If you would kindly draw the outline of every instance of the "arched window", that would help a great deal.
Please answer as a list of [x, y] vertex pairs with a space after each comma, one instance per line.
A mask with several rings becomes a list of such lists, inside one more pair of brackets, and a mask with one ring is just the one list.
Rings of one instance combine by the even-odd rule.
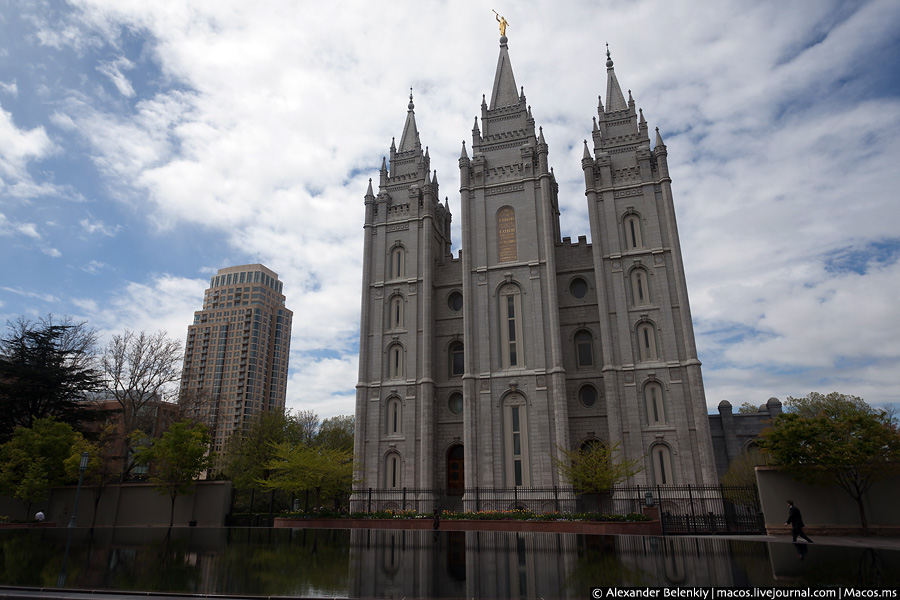
[[665, 425], [667, 421], [665, 405], [662, 387], [659, 382], [651, 381], [644, 386], [644, 398], [647, 415], [647, 422], [649, 426], [656, 426]]
[[638, 214], [632, 213], [628, 213], [623, 220], [624, 228], [626, 250], [633, 250], [643, 248], [641, 225], [641, 220]]
[[391, 298], [390, 305], [390, 309], [389, 321], [391, 329], [400, 329], [403, 327], [404, 319], [404, 299], [401, 295], [396, 295]]
[[389, 436], [397, 436], [401, 434], [402, 428], [402, 406], [399, 398], [391, 397], [386, 404], [385, 417], [385, 433]]
[[450, 368], [450, 377], [457, 377], [463, 375], [465, 370], [464, 359], [464, 347], [462, 343], [457, 341], [452, 343], [449, 348]]
[[582, 405], [588, 408], [592, 407], [597, 403], [598, 395], [596, 388], [592, 384], [587, 384], [578, 389], [578, 398]]
[[504, 369], [524, 367], [523, 342], [523, 326], [521, 312], [521, 293], [519, 287], [513, 284], [507, 284], [501, 290], [499, 296], [499, 306], [501, 334], [501, 362]]
[[649, 280], [646, 271], [642, 268], [635, 268], [632, 272], [630, 277], [631, 281], [632, 303], [633, 306], [642, 306], [651, 304], [651, 300], [649, 286]]
[[398, 245], [391, 250], [390, 259], [390, 278], [393, 279], [401, 278], [405, 276], [405, 271], [406, 253], [404, 248]]
[[648, 321], [643, 321], [638, 324], [636, 331], [639, 353], [639, 358], [641, 362], [646, 362], [658, 360], [657, 344], [655, 327], [653, 323]]
[[403, 347], [399, 344], [392, 344], [388, 349], [388, 379], [397, 379], [402, 378], [404, 374], [403, 363]]
[[674, 474], [672, 464], [671, 450], [666, 444], [655, 444], [651, 450], [651, 461], [654, 478], [656, 485], [667, 485], [674, 484]]
[[387, 455], [385, 461], [385, 478], [384, 482], [385, 488], [392, 489], [397, 489], [401, 488], [401, 460], [399, 454], [392, 452]]
[[576, 358], [576, 366], [579, 368], [589, 368], [594, 366], [593, 349], [593, 337], [589, 330], [581, 330], [574, 335]]
[[530, 476], [528, 442], [528, 425], [525, 399], [521, 394], [511, 393], [504, 401], [503, 409], [504, 425], [505, 480], [507, 486], [530, 486]]

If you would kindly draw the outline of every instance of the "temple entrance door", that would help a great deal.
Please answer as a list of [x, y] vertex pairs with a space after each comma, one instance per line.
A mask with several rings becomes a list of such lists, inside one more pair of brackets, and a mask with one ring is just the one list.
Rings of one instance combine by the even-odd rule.
[[457, 444], [450, 448], [447, 454], [447, 484], [448, 494], [453, 495], [462, 495], [465, 489], [464, 470], [464, 446]]

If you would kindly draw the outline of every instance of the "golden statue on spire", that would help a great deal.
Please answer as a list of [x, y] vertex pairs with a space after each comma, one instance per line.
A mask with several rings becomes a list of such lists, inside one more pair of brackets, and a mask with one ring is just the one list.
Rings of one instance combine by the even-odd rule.
[[496, 19], [499, 24], [499, 28], [502, 36], [506, 36], [506, 29], [509, 25], [505, 18], [499, 15], [495, 10], [491, 9], [495, 14]]

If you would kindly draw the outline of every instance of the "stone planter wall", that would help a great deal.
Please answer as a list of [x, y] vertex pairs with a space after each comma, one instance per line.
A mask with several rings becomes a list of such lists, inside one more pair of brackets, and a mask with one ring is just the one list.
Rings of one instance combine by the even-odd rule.
[[[661, 525], [659, 521], [627, 522], [555, 521], [474, 520], [453, 520], [445, 519], [440, 522], [440, 531], [494, 531], [558, 533], [603, 534], [662, 535]], [[418, 519], [309, 519], [275, 518], [273, 526], [277, 528], [367, 529], [390, 529], [431, 530], [433, 526], [432, 518]]]

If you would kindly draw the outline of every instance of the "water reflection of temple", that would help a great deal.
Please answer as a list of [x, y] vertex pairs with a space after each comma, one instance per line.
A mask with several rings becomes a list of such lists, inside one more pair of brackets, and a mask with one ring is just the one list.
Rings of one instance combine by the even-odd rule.
[[351, 533], [351, 596], [362, 597], [584, 597], [592, 586], [730, 586], [744, 584], [748, 578], [744, 571], [722, 557], [732, 556], [739, 563], [745, 554], [749, 565], [766, 561], [765, 545], [715, 539], [520, 533], [508, 532], [439, 532], [400, 530], [356, 530]]

